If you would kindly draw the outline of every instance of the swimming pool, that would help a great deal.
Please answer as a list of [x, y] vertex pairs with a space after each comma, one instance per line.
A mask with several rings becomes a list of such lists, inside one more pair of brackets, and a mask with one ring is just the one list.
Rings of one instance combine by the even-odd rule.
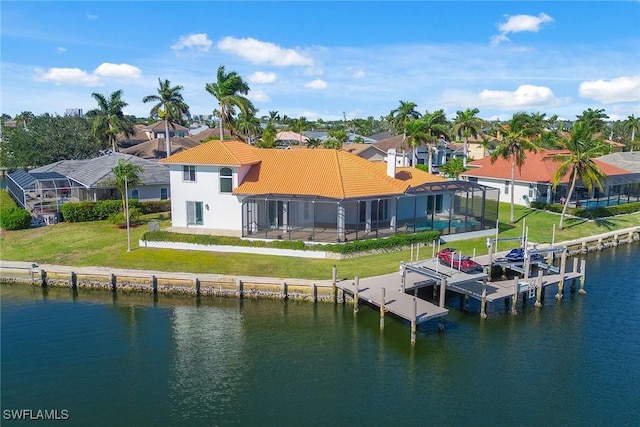
[[634, 201], [629, 201], [621, 199], [622, 200], [614, 199], [605, 199], [601, 200], [580, 200], [580, 207], [587, 209], [592, 209], [601, 207], [614, 206], [621, 204], [625, 204]]

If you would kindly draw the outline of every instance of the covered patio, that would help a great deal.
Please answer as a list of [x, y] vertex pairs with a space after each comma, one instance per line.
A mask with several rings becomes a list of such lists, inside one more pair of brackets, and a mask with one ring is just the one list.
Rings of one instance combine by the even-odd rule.
[[7, 186], [7, 190], [21, 207], [25, 208], [35, 216], [42, 215], [50, 215], [58, 212], [61, 204], [72, 201], [76, 202], [80, 200], [80, 193], [84, 188], [81, 184], [57, 172], [46, 172], [36, 173], [19, 170], [8, 175]]
[[446, 181], [448, 182], [429, 183], [411, 188], [406, 194], [390, 197], [371, 197], [338, 200], [313, 196], [295, 196], [271, 194], [245, 197], [242, 202], [242, 237], [275, 240], [299, 240], [313, 242], [332, 243], [392, 236], [398, 233], [411, 233], [429, 230], [438, 230], [444, 235], [494, 228], [498, 213], [498, 194], [499, 190], [463, 181]]

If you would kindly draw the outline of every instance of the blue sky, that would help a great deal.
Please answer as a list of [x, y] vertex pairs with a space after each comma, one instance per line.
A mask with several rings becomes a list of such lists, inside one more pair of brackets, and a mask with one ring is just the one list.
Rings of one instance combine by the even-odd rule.
[[38, 2], [1, 1], [0, 112], [14, 115], [22, 112], [63, 114], [67, 108], [82, 108], [85, 112], [97, 106], [90, 93], [108, 94], [122, 88], [129, 115], [148, 116], [151, 105], [142, 103], [142, 97], [156, 93], [159, 78], [184, 87], [183, 96], [193, 114], [211, 114], [217, 102], [205, 89], [205, 83], [214, 82], [219, 65], [240, 74], [251, 87], [250, 97], [262, 116], [273, 110], [290, 117], [331, 120], [385, 116], [402, 101], [414, 101], [422, 113], [442, 108], [451, 119], [459, 109], [479, 108], [481, 118], [505, 120], [517, 111], [542, 112], [571, 120], [588, 108], [603, 108], [612, 119], [626, 119], [630, 114], [640, 115], [640, 3], [636, 1], [556, 1], [526, 2], [504, 1], [406, 1], [209, 2], [151, 1]]

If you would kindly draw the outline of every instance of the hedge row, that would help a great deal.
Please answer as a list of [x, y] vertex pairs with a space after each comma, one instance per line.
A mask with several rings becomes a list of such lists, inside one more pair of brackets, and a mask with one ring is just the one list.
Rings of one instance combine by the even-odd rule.
[[[96, 202], [89, 202], [67, 203], [63, 204], [60, 208], [65, 221], [72, 222], [84, 222], [89, 221], [104, 220], [115, 214], [123, 212], [122, 200], [103, 200]], [[137, 209], [143, 214], [163, 212], [170, 210], [170, 201], [160, 201], [140, 202], [137, 200], [129, 200], [129, 209]]]
[[26, 210], [19, 207], [12, 197], [8, 193], [5, 189], [0, 192], [0, 228], [7, 230], [25, 229], [30, 227], [31, 217], [30, 213]]
[[412, 234], [400, 234], [382, 239], [373, 239], [356, 241], [340, 244], [321, 245], [317, 244], [307, 246], [301, 241], [278, 240], [269, 242], [263, 241], [244, 240], [238, 237], [186, 234], [163, 231], [148, 231], [143, 236], [143, 240], [150, 241], [175, 242], [209, 245], [225, 245], [251, 247], [259, 247], [300, 250], [319, 250], [344, 254], [379, 249], [388, 249], [418, 243], [429, 243], [439, 239], [440, 235], [439, 231], [428, 231]]
[[[567, 209], [567, 213], [574, 216], [590, 219], [599, 218], [631, 213], [640, 211], [640, 202], [636, 202], [632, 203], [629, 203], [605, 207], [600, 207], [592, 209], [569, 207]], [[563, 209], [563, 205], [559, 204], [550, 204], [539, 202], [532, 202], [531, 207], [533, 208], [550, 211], [550, 212], [561, 213]]]

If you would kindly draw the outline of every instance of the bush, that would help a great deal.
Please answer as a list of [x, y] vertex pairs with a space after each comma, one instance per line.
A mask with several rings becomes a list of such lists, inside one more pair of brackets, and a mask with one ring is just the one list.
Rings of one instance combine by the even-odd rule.
[[413, 234], [397, 234], [386, 238], [363, 240], [354, 241], [342, 244], [320, 245], [314, 245], [313, 249], [323, 250], [343, 254], [359, 252], [380, 249], [389, 249], [406, 246], [417, 243], [430, 243], [440, 238], [440, 231], [425, 231]]
[[79, 202], [77, 203], [65, 203], [61, 205], [60, 209], [66, 221], [71, 222], [80, 222], [93, 221], [97, 219], [95, 215], [95, 202]]
[[139, 207], [141, 210], [142, 214], [150, 214], [155, 213], [166, 212], [171, 210], [171, 205], [169, 200], [163, 200], [159, 201], [151, 201], [139, 203]]
[[[122, 200], [103, 200], [96, 202], [89, 202], [67, 203], [63, 204], [60, 209], [66, 221], [73, 222], [83, 222], [109, 219], [115, 214], [123, 212]], [[129, 200], [129, 206], [130, 210], [137, 209], [139, 214], [153, 213], [171, 210], [169, 201], [152, 202], [140, 202], [137, 200]]]
[[[110, 223], [122, 226], [126, 226], [127, 221], [126, 216], [124, 212], [120, 211], [121, 212], [116, 212], [110, 215], [108, 219]], [[141, 217], [141, 213], [140, 209], [133, 207], [129, 207], [129, 223], [130, 225], [138, 223]]]
[[[640, 202], [635, 202], [633, 203], [629, 203], [605, 207], [600, 207], [592, 209], [569, 207], [567, 209], [567, 214], [583, 218], [591, 219], [631, 213], [640, 211]], [[550, 204], [539, 202], [532, 202], [530, 207], [557, 213], [561, 213], [563, 209], [563, 205], [559, 204]]]
[[16, 206], [4, 208], [0, 211], [0, 228], [10, 230], [26, 229], [30, 227], [31, 218], [31, 214], [26, 210]]

